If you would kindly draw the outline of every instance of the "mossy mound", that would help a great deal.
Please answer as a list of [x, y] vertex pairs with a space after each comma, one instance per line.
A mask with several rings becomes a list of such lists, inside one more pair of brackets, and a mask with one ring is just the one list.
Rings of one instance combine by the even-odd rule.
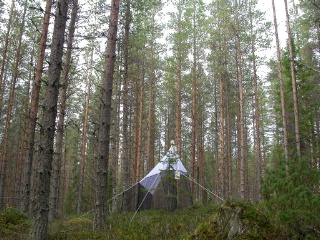
[[0, 212], [0, 233], [1, 239], [15, 239], [17, 240], [22, 239], [26, 239], [27, 236], [30, 228], [31, 224], [30, 218], [25, 214], [16, 209], [12, 208], [7, 208], [2, 212]]
[[272, 240], [282, 239], [281, 235], [276, 227], [273, 226], [271, 221], [261, 210], [259, 205], [250, 202], [238, 201], [228, 201], [219, 208], [217, 213], [213, 214], [209, 220], [197, 226], [193, 234], [186, 239], [213, 239], [211, 240], [239, 239]]

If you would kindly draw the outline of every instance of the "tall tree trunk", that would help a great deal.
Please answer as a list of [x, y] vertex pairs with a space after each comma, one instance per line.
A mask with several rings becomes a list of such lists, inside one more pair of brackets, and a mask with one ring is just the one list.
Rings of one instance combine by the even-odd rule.
[[178, 31], [179, 37], [177, 57], [177, 83], [176, 102], [177, 106], [176, 111], [176, 117], [175, 121], [176, 121], [175, 141], [177, 149], [177, 153], [181, 159], [181, 113], [182, 115], [181, 106], [181, 94], [182, 88], [181, 90], [182, 68], [182, 43], [180, 35], [182, 34], [182, 26], [181, 20], [182, 22], [182, 16], [181, 3], [179, 3], [178, 6]]
[[[148, 123], [147, 132], [147, 139], [146, 160], [147, 162], [146, 167], [147, 165], [146, 171], [149, 172], [154, 166], [154, 112], [154, 93], [155, 73], [156, 69], [155, 68], [155, 39], [156, 41], [154, 34], [155, 29], [152, 29], [151, 46], [151, 50], [150, 48], [151, 54], [150, 75], [149, 80], [148, 101], [148, 116], [147, 125]], [[155, 12], [153, 12], [152, 17], [152, 23], [155, 24]]]
[[[214, 192], [219, 196], [221, 196], [221, 192], [220, 191], [221, 189], [219, 185], [220, 185], [219, 173], [219, 159], [220, 161], [219, 154], [219, 141], [215, 141], [214, 139], [219, 139], [219, 134], [218, 119], [218, 111], [215, 111], [214, 114], [214, 120], [212, 124], [213, 131], [214, 133], [213, 134], [214, 136], [212, 140], [213, 144], [212, 149], [214, 149], [214, 156], [213, 163], [212, 163], [214, 167], [213, 176], [213, 182]], [[217, 82], [219, 81], [214, 81], [214, 106], [217, 106], [218, 104], [218, 93], [217, 95], [218, 90], [218, 86]]]
[[287, 119], [286, 106], [285, 101], [284, 82], [282, 70], [280, 47], [280, 46], [278, 34], [278, 27], [275, 7], [274, 0], [272, 0], [273, 14], [274, 20], [273, 18], [274, 23], [275, 33], [276, 44], [277, 52], [277, 65], [279, 77], [280, 85], [281, 102], [282, 116], [283, 131], [284, 137], [284, 144], [285, 158], [287, 162], [289, 156], [288, 145], [288, 134]]
[[301, 155], [301, 148], [300, 137], [299, 116], [298, 95], [297, 91], [296, 74], [294, 60], [294, 54], [292, 36], [290, 24], [289, 12], [288, 11], [287, 0], [284, 0], [285, 6], [286, 17], [286, 21], [288, 37], [288, 41], [290, 56], [291, 77], [292, 79], [293, 98], [294, 106], [295, 126], [295, 131], [296, 147], [297, 155], [300, 159]]
[[[113, 108], [113, 113], [114, 129], [113, 133], [112, 154], [112, 164], [111, 162], [112, 175], [110, 180], [112, 181], [112, 195], [113, 199], [112, 204], [112, 212], [115, 212], [117, 209], [117, 204], [118, 186], [118, 165], [119, 158], [120, 136], [120, 115], [121, 97], [120, 92], [122, 82], [121, 81], [120, 74], [118, 74], [118, 80], [116, 84], [116, 91], [115, 95], [117, 96], [115, 102], [116, 106], [114, 107]], [[120, 46], [118, 46], [118, 54], [120, 54]]]
[[[136, 151], [137, 151], [136, 163], [135, 166], [136, 166], [135, 173], [135, 182], [137, 182], [140, 180], [141, 174], [141, 165], [142, 159], [141, 155], [142, 151], [142, 132], [143, 126], [144, 106], [144, 96], [145, 94], [144, 89], [144, 85], [145, 71], [143, 68], [142, 73], [142, 74], [140, 82], [140, 99], [138, 120], [138, 124], [137, 147]], [[144, 167], [143, 165], [142, 163], [142, 167]]]
[[[149, 172], [154, 166], [154, 92], [153, 94], [154, 88], [155, 75], [154, 72], [155, 71], [154, 66], [153, 66], [151, 70], [152, 72], [150, 78], [149, 87], [148, 106], [148, 124], [147, 143], [147, 149], [146, 153], [147, 165], [147, 172]], [[152, 56], [152, 61], [154, 61], [153, 57]], [[154, 51], [153, 49], [150, 51]]]
[[134, 86], [134, 107], [133, 122], [134, 120], [133, 126], [133, 130], [134, 134], [133, 139], [133, 160], [132, 165], [133, 167], [131, 177], [131, 184], [134, 183], [136, 183], [136, 173], [137, 165], [138, 151], [140, 151], [140, 149], [138, 147], [139, 126], [139, 92], [139, 73], [137, 73], [141, 70], [136, 69], [137, 75], [136, 77], [135, 75]]
[[39, 149], [36, 169], [35, 184], [34, 188], [35, 190], [33, 202], [33, 211], [34, 223], [30, 233], [31, 239], [39, 240], [47, 238], [47, 234], [49, 205], [50, 179], [54, 149], [53, 150], [55, 127], [55, 122], [57, 114], [57, 107], [59, 91], [59, 84], [62, 67], [62, 62], [64, 39], [68, 9], [68, 0], [59, 0], [56, 11], [53, 33], [51, 48], [50, 61], [48, 72], [48, 77], [43, 107], [43, 118], [40, 127], [40, 136]]
[[[1, 164], [0, 193], [0, 210], [3, 210], [4, 206], [4, 198], [2, 198], [6, 195], [5, 191], [7, 170], [7, 162], [8, 154], [7, 154], [11, 123], [15, 97], [15, 93], [16, 85], [19, 73], [19, 68], [21, 60], [21, 51], [22, 39], [24, 31], [27, 6], [26, 1], [25, 3], [24, 10], [22, 18], [21, 27], [20, 25], [18, 40], [18, 44], [16, 52], [15, 61], [13, 72], [13, 77], [11, 82], [11, 86], [9, 95], [9, 99], [7, 111], [5, 127], [4, 132], [2, 146]], [[14, 7], [14, 1], [12, 5]]]
[[117, 33], [118, 26], [119, 4], [120, 0], [112, 0], [111, 5], [109, 28], [106, 55], [104, 75], [104, 79], [102, 87], [102, 93], [100, 109], [98, 138], [97, 149], [97, 153], [95, 158], [96, 166], [96, 196], [95, 201], [94, 224], [94, 230], [102, 229], [106, 223], [107, 211], [106, 206], [108, 171], [109, 150], [111, 117], [110, 118], [112, 98], [113, 79], [115, 60], [116, 54], [115, 56]]
[[[196, 35], [195, 30], [196, 32], [195, 16], [195, 12], [194, 10], [193, 17], [193, 29], [193, 56], [192, 77], [192, 105], [191, 126], [191, 157], [190, 155], [191, 161], [191, 177], [195, 179], [196, 175], [196, 128], [197, 120], [196, 116], [197, 112], [197, 96], [196, 98], [197, 90], [197, 66], [196, 45]], [[196, 184], [192, 183], [192, 192], [193, 196], [196, 192], [195, 185]]]
[[49, 220], [52, 220], [56, 218], [58, 214], [60, 189], [60, 177], [62, 157], [63, 145], [64, 126], [65, 122], [66, 108], [67, 94], [70, 77], [71, 61], [71, 56], [73, 48], [73, 42], [74, 38], [75, 26], [77, 20], [78, 10], [78, 0], [73, 0], [73, 3], [71, 15], [71, 19], [69, 24], [67, 44], [67, 49], [64, 67], [63, 68], [63, 78], [60, 90], [60, 110], [58, 118], [59, 118], [58, 122], [56, 140], [55, 158], [53, 160], [51, 180], [50, 202], [49, 215]]
[[[225, 102], [226, 114], [225, 118], [226, 124], [226, 140], [227, 138], [226, 147], [226, 158], [225, 156], [226, 161], [228, 164], [228, 170], [227, 168], [228, 174], [228, 187], [229, 193], [228, 191], [227, 196], [232, 196], [233, 192], [233, 184], [232, 165], [232, 142], [231, 127], [231, 123], [230, 118], [231, 118], [229, 110], [230, 109], [229, 98], [230, 97], [227, 97]], [[228, 82], [226, 85], [226, 92], [228, 92], [229, 86]]]
[[35, 133], [38, 112], [39, 104], [39, 100], [43, 67], [48, 31], [50, 16], [51, 12], [52, 0], [47, 0], [46, 3], [44, 19], [43, 20], [41, 36], [39, 46], [39, 50], [36, 69], [32, 91], [31, 98], [28, 127], [27, 130], [27, 144], [26, 142], [27, 150], [23, 172], [23, 181], [22, 194], [21, 209], [26, 212], [29, 212], [30, 195], [31, 181], [32, 169], [34, 153]]
[[[244, 111], [244, 99], [243, 84], [242, 61], [241, 47], [240, 34], [240, 26], [239, 13], [237, 13], [236, 14], [236, 39], [237, 61], [238, 76], [239, 98], [239, 132], [238, 136], [240, 139], [240, 192], [240, 196], [243, 200], [244, 199], [246, 195], [245, 186], [246, 170], [245, 147], [245, 134]], [[236, 0], [236, 6], [237, 12], [239, 11], [239, 9], [238, 0]]]
[[[20, 138], [19, 151], [17, 159], [18, 159], [18, 163], [16, 172], [15, 189], [16, 198], [15, 207], [20, 209], [21, 205], [21, 197], [23, 170], [24, 162], [25, 158], [26, 150], [25, 151], [27, 139], [26, 138], [26, 132], [28, 121], [26, 117], [24, 117], [23, 120], [22, 127], [20, 130]], [[24, 116], [27, 116], [29, 108], [31, 83], [34, 71], [33, 63], [34, 51], [34, 46], [33, 46], [31, 54], [31, 58], [29, 64], [30, 68], [29, 69], [29, 74], [25, 92], [25, 97], [23, 101], [24, 102], [23, 113]]]
[[[259, 191], [260, 187], [261, 169], [261, 150], [260, 117], [259, 95], [258, 87], [257, 70], [256, 60], [255, 45], [254, 46], [255, 42], [254, 39], [251, 43], [252, 58], [253, 70], [253, 83], [254, 87], [255, 119], [255, 127], [256, 137], [255, 141], [256, 143], [254, 167], [255, 166], [254, 174], [255, 172], [253, 198], [255, 201], [260, 200], [260, 196]], [[253, 34], [253, 14], [251, 11], [251, 3], [250, 6], [250, 18], [251, 32], [251, 36], [254, 37]]]
[[[5, 82], [5, 66], [7, 57], [8, 47], [10, 41], [10, 37], [12, 24], [14, 14], [15, 6], [15, 0], [12, 0], [8, 22], [7, 27], [7, 31], [5, 37], [4, 45], [3, 49], [1, 66], [0, 77], [0, 120], [2, 116], [3, 102], [3, 94]], [[2, 161], [1, 163], [0, 165], [2, 165]], [[0, 122], [1, 124], [1, 119]]]
[[[126, 3], [125, 25], [124, 42], [124, 68], [123, 91], [123, 146], [122, 156], [123, 162], [123, 182], [124, 190], [128, 189], [130, 183], [129, 179], [130, 175], [129, 160], [129, 149], [128, 151], [129, 143], [129, 131], [128, 127], [129, 109], [128, 95], [129, 83], [128, 73], [129, 43], [129, 34], [131, 17], [130, 14], [130, 0], [127, 0]], [[127, 212], [128, 208], [130, 199], [128, 199], [128, 195], [124, 194], [123, 198], [122, 209]]]
[[80, 214], [82, 205], [83, 188], [84, 182], [85, 163], [86, 161], [87, 141], [88, 122], [89, 118], [89, 109], [91, 97], [91, 80], [93, 76], [92, 77], [93, 61], [93, 55], [94, 51], [93, 47], [91, 51], [90, 62], [88, 68], [89, 73], [87, 77], [87, 88], [85, 108], [83, 124], [82, 131], [82, 141], [81, 150], [80, 171], [80, 175], [78, 188], [77, 209], [77, 213]]
[[[198, 122], [197, 141], [198, 165], [198, 183], [202, 186], [204, 186], [205, 185], [204, 180], [205, 169], [204, 150], [204, 146], [203, 125], [204, 127], [203, 118], [203, 113], [204, 115], [203, 107], [199, 106], [200, 110], [200, 114], [198, 116]], [[204, 203], [204, 189], [198, 187], [198, 198], [200, 203]]]
[[[24, 163], [26, 156], [27, 132], [26, 134], [26, 132], [28, 125], [28, 119], [26, 116], [28, 116], [29, 107], [30, 99], [31, 83], [34, 76], [34, 61], [35, 45], [33, 45], [29, 65], [29, 72], [27, 86], [26, 84], [25, 96], [23, 112], [24, 116], [23, 122], [23, 126], [21, 130], [19, 151], [18, 158], [18, 169], [16, 177], [16, 196], [18, 196], [19, 197], [15, 200], [17, 201], [15, 206], [23, 211], [21, 203], [23, 200], [22, 196], [23, 178], [23, 173]], [[33, 40], [37, 39], [36, 35]]]
[[219, 118], [220, 126], [220, 162], [219, 166], [220, 170], [220, 180], [219, 178], [220, 185], [221, 197], [224, 198], [226, 193], [225, 188], [225, 139], [225, 133], [224, 131], [225, 127], [224, 106], [224, 93], [223, 74], [221, 71], [219, 74], [219, 85], [220, 109], [220, 114]]

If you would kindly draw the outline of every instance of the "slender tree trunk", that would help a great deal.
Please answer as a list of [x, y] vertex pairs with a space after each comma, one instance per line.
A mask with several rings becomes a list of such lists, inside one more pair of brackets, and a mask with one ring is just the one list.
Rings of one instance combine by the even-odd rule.
[[[147, 172], [149, 172], [154, 166], [154, 93], [153, 95], [154, 87], [155, 76], [154, 72], [155, 70], [152, 62], [151, 72], [152, 71], [150, 78], [149, 86], [148, 107], [148, 123], [147, 144], [147, 150], [146, 154], [147, 162]], [[153, 57], [152, 56], [152, 61], [154, 61]], [[153, 48], [151, 51], [154, 52]]]
[[220, 108], [220, 114], [219, 118], [220, 126], [220, 162], [219, 166], [220, 170], [220, 181], [219, 179], [221, 186], [221, 197], [224, 198], [225, 196], [225, 169], [225, 131], [224, 133], [225, 126], [224, 107], [224, 90], [223, 77], [223, 73], [219, 72], [219, 84]]
[[[228, 174], [228, 191], [229, 189], [228, 195], [229, 197], [232, 196], [233, 192], [233, 186], [232, 163], [232, 142], [230, 114], [229, 109], [230, 109], [229, 105], [229, 97], [226, 97], [225, 105], [226, 111], [226, 115], [225, 119], [226, 123], [226, 136], [227, 140], [226, 145], [227, 143], [226, 150], [226, 160], [228, 163], [228, 170], [227, 168]], [[228, 92], [229, 87], [227, 86], [229, 85], [227, 82], [226, 92]]]
[[131, 175], [131, 184], [134, 183], [136, 183], [136, 178], [138, 151], [140, 151], [140, 149], [138, 147], [139, 126], [139, 98], [140, 94], [139, 89], [139, 74], [138, 72], [141, 71], [137, 69], [136, 72], [137, 70], [137, 76], [135, 76], [134, 85], [134, 110], [133, 119], [134, 123], [133, 130], [134, 134], [133, 139], [133, 147], [134, 145], [133, 154], [133, 163], [132, 161], [133, 171]]
[[[138, 124], [137, 147], [136, 152], [137, 150], [136, 167], [135, 178], [135, 182], [137, 182], [140, 180], [141, 174], [141, 165], [142, 159], [141, 155], [142, 151], [142, 132], [143, 126], [144, 106], [144, 96], [145, 94], [144, 89], [144, 85], [145, 71], [143, 68], [142, 77], [141, 75], [140, 92], [140, 100], [139, 109]], [[142, 166], [143, 168], [143, 163]]]
[[[198, 164], [199, 184], [202, 186], [206, 185], [205, 184], [204, 180], [205, 172], [205, 167], [204, 150], [204, 146], [203, 125], [204, 127], [203, 118], [203, 107], [201, 107], [199, 106], [201, 110], [200, 112], [201, 112], [198, 117], [198, 125], [197, 140]], [[198, 186], [198, 196], [199, 202], [203, 204], [204, 202], [204, 192], [203, 188], [199, 188]]]
[[277, 64], [279, 77], [280, 85], [281, 102], [282, 116], [283, 131], [284, 137], [284, 144], [285, 158], [287, 162], [289, 156], [288, 145], [288, 135], [287, 118], [284, 88], [284, 81], [283, 77], [281, 60], [280, 47], [279, 39], [278, 34], [278, 28], [275, 5], [273, 0], [272, 0], [273, 14], [274, 19], [272, 20], [274, 21], [275, 33], [276, 44], [277, 52]]
[[[213, 184], [215, 191], [218, 196], [221, 196], [220, 180], [219, 175], [219, 159], [220, 161], [219, 154], [219, 141], [213, 140], [214, 142], [214, 147], [213, 145], [214, 153], [214, 159], [213, 163], [214, 167], [213, 178]], [[215, 111], [214, 116], [214, 139], [219, 139], [218, 115], [218, 111]], [[218, 97], [217, 90], [218, 86], [217, 85], [217, 81], [215, 81], [214, 92], [214, 106], [217, 106], [218, 104], [217, 95]]]
[[[129, 86], [128, 79], [129, 81], [128, 74], [128, 69], [129, 47], [129, 34], [131, 17], [130, 14], [130, 0], [127, 0], [126, 3], [125, 25], [124, 42], [124, 62], [123, 97], [123, 150], [122, 154], [123, 164], [123, 179], [124, 191], [129, 187], [130, 181], [129, 183], [130, 172], [129, 163], [130, 165], [129, 158], [129, 151], [128, 149], [129, 145], [128, 120], [129, 114], [128, 91]], [[122, 209], [127, 212], [129, 203], [128, 195], [124, 194], [123, 198]]]
[[[191, 177], [194, 178], [196, 177], [196, 125], [197, 104], [197, 100], [196, 96], [197, 92], [197, 63], [196, 50], [195, 21], [195, 13], [194, 11], [193, 20], [193, 26], [194, 30], [193, 37], [193, 57], [192, 78], [192, 105], [191, 126], [191, 157], [190, 155], [191, 161]], [[195, 185], [196, 184], [192, 183], [192, 194], [195, 194], [196, 188], [195, 190]]]
[[293, 98], [294, 106], [295, 126], [295, 131], [296, 145], [297, 155], [300, 159], [301, 155], [301, 148], [300, 137], [299, 116], [298, 95], [297, 91], [296, 74], [294, 60], [294, 54], [292, 36], [290, 24], [289, 12], [288, 11], [287, 0], [284, 0], [285, 6], [286, 17], [286, 21], [288, 37], [288, 41], [290, 56], [291, 77], [292, 79]]
[[[156, 69], [155, 68], [155, 49], [154, 47], [156, 42], [155, 41], [155, 37], [154, 35], [155, 29], [152, 29], [151, 46], [151, 50], [150, 48], [151, 54], [150, 75], [149, 80], [148, 101], [148, 116], [147, 125], [148, 123], [147, 132], [147, 143], [146, 156], [147, 166], [146, 171], [149, 172], [154, 166], [154, 112], [154, 93], [155, 73]], [[152, 17], [152, 22], [154, 25], [156, 20], [155, 17], [155, 12], [153, 12]]]
[[[260, 200], [260, 196], [259, 191], [260, 187], [261, 169], [261, 146], [260, 125], [260, 115], [259, 96], [257, 74], [256, 56], [255, 49], [255, 42], [253, 41], [252, 40], [251, 44], [253, 71], [253, 78], [254, 92], [255, 114], [255, 127], [256, 137], [255, 142], [256, 140], [255, 159], [254, 165], [255, 167], [255, 173], [254, 184], [253, 199], [256, 200]], [[250, 16], [251, 34], [253, 38], [253, 30], [252, 32], [253, 26], [253, 18], [251, 10], [251, 4], [250, 7]]]
[[[1, 122], [2, 113], [3, 105], [3, 94], [5, 82], [5, 65], [7, 61], [7, 57], [8, 47], [10, 41], [10, 37], [12, 24], [14, 14], [15, 6], [15, 0], [12, 0], [9, 17], [7, 28], [7, 32], [6, 32], [3, 50], [2, 57], [0, 76], [0, 124]], [[1, 163], [1, 167], [3, 165], [2, 161]], [[1, 205], [1, 201], [0, 203]]]
[[65, 62], [63, 69], [63, 78], [60, 90], [60, 110], [58, 118], [59, 118], [57, 128], [55, 157], [53, 160], [53, 169], [51, 179], [50, 205], [49, 214], [49, 219], [52, 220], [56, 218], [58, 214], [60, 190], [60, 177], [62, 157], [64, 128], [66, 111], [67, 94], [69, 82], [70, 77], [69, 77], [71, 66], [71, 57], [73, 45], [75, 26], [77, 20], [78, 6], [78, 0], [73, 0], [73, 4], [72, 8], [71, 19], [69, 24], [67, 44], [67, 48]]
[[34, 190], [35, 188], [33, 210], [34, 223], [30, 234], [30, 238], [35, 240], [46, 239], [47, 235], [49, 204], [50, 178], [52, 167], [52, 162], [54, 150], [53, 147], [54, 142], [55, 124], [57, 113], [57, 107], [59, 91], [59, 84], [62, 67], [62, 59], [63, 53], [64, 37], [66, 26], [68, 7], [68, 0], [59, 0], [56, 11], [50, 57], [50, 61], [46, 91], [43, 106], [43, 118], [40, 127], [40, 137], [38, 159], [36, 170], [35, 183]]
[[[239, 131], [240, 131], [238, 136], [240, 139], [240, 192], [240, 196], [243, 200], [244, 199], [246, 195], [245, 184], [246, 169], [245, 148], [245, 133], [244, 112], [244, 101], [243, 90], [243, 86], [242, 59], [241, 49], [240, 32], [240, 25], [238, 13], [236, 13], [236, 35], [237, 61], [238, 75], [239, 97]], [[238, 6], [238, 0], [236, 2], [236, 7], [239, 11]]]
[[95, 159], [96, 165], [96, 175], [97, 179], [96, 186], [95, 211], [94, 216], [94, 230], [102, 229], [106, 225], [107, 210], [106, 206], [108, 171], [109, 150], [111, 117], [110, 118], [112, 98], [113, 79], [115, 60], [116, 54], [115, 56], [118, 23], [119, 7], [120, 0], [112, 0], [111, 5], [108, 39], [107, 45], [105, 66], [104, 75], [104, 79], [102, 89], [102, 93], [100, 109], [99, 126], [97, 152]]
[[[113, 113], [114, 129], [113, 135], [112, 154], [112, 162], [111, 166], [112, 172], [112, 195], [113, 199], [112, 204], [112, 212], [115, 212], [117, 209], [117, 197], [116, 197], [118, 193], [118, 163], [119, 159], [120, 133], [120, 110], [121, 94], [120, 96], [121, 81], [120, 74], [118, 74], [118, 80], [116, 86], [116, 91], [115, 95], [117, 96], [116, 102], [115, 100], [116, 105], [113, 109]], [[118, 52], [120, 55], [120, 46], [118, 46]]]
[[[63, 194], [61, 197], [61, 208], [62, 208], [66, 205], [64, 204], [68, 196], [70, 184], [71, 168], [71, 159], [67, 157], [67, 149], [64, 149], [63, 154], [63, 182], [61, 188], [61, 192], [62, 190]], [[65, 138], [65, 142], [68, 142], [68, 136], [66, 133]]]
[[38, 112], [39, 104], [39, 100], [43, 67], [48, 31], [50, 16], [51, 12], [52, 0], [47, 0], [46, 2], [45, 13], [42, 26], [42, 31], [39, 46], [39, 50], [36, 69], [32, 91], [31, 98], [29, 117], [29, 121], [27, 131], [27, 144], [26, 142], [27, 149], [26, 158], [24, 163], [23, 176], [22, 199], [21, 203], [21, 207], [23, 211], [28, 212], [29, 210], [30, 196], [31, 180], [33, 160], [34, 155], [35, 133]]
[[[7, 173], [7, 163], [8, 153], [7, 155], [10, 130], [11, 122], [14, 104], [15, 97], [15, 93], [16, 85], [19, 73], [19, 68], [21, 60], [21, 51], [22, 39], [24, 31], [26, 11], [27, 7], [25, 2], [24, 10], [18, 38], [18, 44], [16, 52], [14, 68], [13, 73], [13, 77], [11, 82], [11, 86], [9, 95], [9, 99], [7, 111], [6, 120], [3, 138], [2, 145], [1, 165], [0, 192], [1, 197], [0, 198], [0, 210], [3, 210], [4, 206], [4, 196], [6, 196], [5, 190]], [[13, 3], [12, 7], [14, 7], [14, 1]]]
[[25, 95], [23, 115], [25, 116], [23, 120], [23, 126], [21, 130], [20, 131], [20, 142], [18, 158], [18, 168], [16, 176], [16, 196], [18, 196], [17, 201], [15, 205], [17, 208], [21, 208], [21, 201], [23, 200], [22, 195], [22, 191], [23, 183], [22, 181], [23, 177], [23, 173], [24, 163], [26, 156], [26, 149], [27, 137], [26, 130], [28, 126], [28, 120], [27, 118], [29, 109], [31, 84], [32, 79], [34, 76], [34, 59], [35, 45], [33, 45], [31, 54], [31, 58], [29, 64], [30, 68], [29, 69], [29, 73], [28, 80], [25, 92]]
[[181, 108], [181, 85], [182, 73], [181, 75], [182, 69], [182, 43], [180, 35], [182, 34], [181, 19], [182, 12], [181, 7], [181, 3], [179, 3], [178, 8], [178, 28], [179, 40], [178, 44], [177, 61], [177, 83], [176, 102], [177, 106], [176, 111], [176, 120], [175, 118], [176, 123], [175, 142], [176, 142], [177, 152], [180, 158], [181, 158], [181, 113], [182, 115]]
[[88, 69], [89, 73], [87, 77], [87, 90], [85, 108], [83, 124], [82, 131], [82, 141], [81, 150], [80, 171], [80, 176], [78, 190], [77, 209], [77, 213], [80, 214], [82, 205], [83, 187], [84, 183], [84, 179], [85, 165], [86, 160], [87, 140], [88, 123], [89, 117], [89, 109], [91, 97], [91, 80], [93, 76], [92, 77], [93, 61], [93, 56], [94, 50], [93, 47], [91, 51], [90, 62]]
[[[24, 117], [22, 121], [22, 127], [20, 130], [20, 135], [19, 140], [20, 138], [18, 157], [17, 156], [18, 162], [16, 172], [15, 187], [15, 191], [16, 199], [15, 206], [16, 208], [20, 208], [22, 183], [23, 169], [26, 151], [25, 152], [27, 138], [26, 140], [26, 132], [27, 124], [28, 122], [26, 117]], [[26, 87], [25, 94], [23, 111], [23, 115], [26, 116], [28, 115], [29, 104], [30, 98], [30, 90], [31, 82], [33, 74], [33, 65], [34, 47], [33, 47], [31, 55], [29, 74], [27, 85]]]

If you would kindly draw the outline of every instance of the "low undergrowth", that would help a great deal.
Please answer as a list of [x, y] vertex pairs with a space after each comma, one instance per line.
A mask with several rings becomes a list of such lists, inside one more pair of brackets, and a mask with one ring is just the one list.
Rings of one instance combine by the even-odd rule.
[[114, 213], [110, 214], [108, 224], [104, 230], [97, 232], [93, 232], [92, 225], [93, 216], [80, 217], [76, 217], [68, 219], [60, 219], [50, 224], [50, 230], [49, 239], [55, 240], [60, 239], [114, 239], [129, 240], [137, 239], [141, 240], [146, 239], [170, 239], [174, 240], [186, 238], [197, 226], [199, 224], [209, 218], [216, 210], [216, 206], [212, 206], [208, 207], [193, 207], [183, 210], [173, 212], [169, 212], [158, 210], [152, 210], [135, 213]]
[[27, 239], [27, 238], [31, 224], [30, 218], [25, 214], [21, 212], [16, 209], [8, 207], [4, 211], [0, 212], [0, 239], [3, 240], [12, 240], [10, 239], [18, 240], [22, 240]]
[[[155, 240], [159, 239], [186, 240], [200, 240], [209, 239], [213, 240], [236, 239], [242, 240], [247, 239], [275, 240], [286, 239], [303, 239], [296, 235], [289, 235], [285, 225], [279, 225], [279, 221], [276, 220], [276, 214], [272, 214], [265, 207], [263, 203], [258, 204], [242, 201], [234, 201], [228, 201], [219, 206], [215, 205], [200, 207], [196, 206], [186, 209], [173, 212], [169, 212], [158, 210], [143, 211], [136, 213], [110, 213], [107, 226], [102, 231], [94, 232], [92, 228], [93, 224], [93, 215], [88, 214], [80, 216], [67, 216], [57, 219], [49, 224], [49, 234], [48, 239], [53, 240], [66, 239], [70, 240], [83, 239], [88, 240], [93, 239], [138, 240], [150, 239]], [[27, 239], [31, 224], [30, 218], [26, 215], [13, 208], [8, 208], [0, 214], [0, 240], [13, 240]], [[318, 235], [309, 235], [308, 240], [320, 239]]]

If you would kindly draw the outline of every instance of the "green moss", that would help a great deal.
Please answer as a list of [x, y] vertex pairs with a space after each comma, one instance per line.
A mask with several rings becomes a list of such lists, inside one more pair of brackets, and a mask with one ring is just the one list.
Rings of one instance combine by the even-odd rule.
[[[253, 203], [245, 201], [229, 200], [224, 203], [220, 208], [225, 210], [225, 211], [229, 209], [231, 213], [233, 209], [241, 209], [241, 213], [239, 215], [241, 221], [242, 229], [241, 233], [231, 239], [245, 239], [260, 240], [268, 239], [272, 240], [283, 239], [280, 230], [272, 224], [272, 220], [267, 217], [264, 212], [264, 209], [258, 204]], [[219, 219], [219, 210], [217, 210], [217, 213], [212, 214], [209, 220], [203, 222], [198, 225], [193, 233], [188, 236], [185, 240], [198, 239], [203, 239], [222, 240], [227, 239], [229, 228], [222, 230], [220, 225], [220, 228], [218, 223]]]
[[31, 224], [30, 218], [25, 214], [16, 209], [8, 207], [2, 212], [0, 212], [0, 233], [1, 239], [25, 239], [28, 234]]

